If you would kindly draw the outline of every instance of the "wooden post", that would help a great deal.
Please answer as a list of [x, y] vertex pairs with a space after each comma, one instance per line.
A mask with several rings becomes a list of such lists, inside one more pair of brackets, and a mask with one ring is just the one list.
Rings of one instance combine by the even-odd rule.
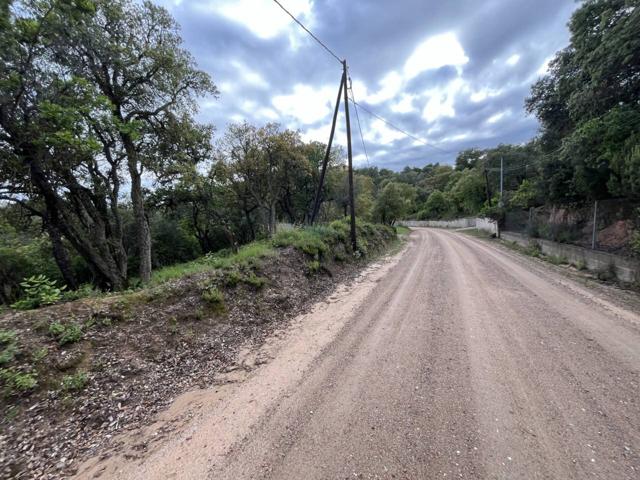
[[333, 141], [338, 113], [343, 89], [345, 86], [344, 74], [341, 79], [339, 90], [334, 111], [330, 135], [321, 170], [318, 187], [316, 193], [312, 213], [310, 220], [310, 224], [313, 225], [318, 215], [322, 199], [322, 192], [326, 170], [327, 168]]
[[352, 249], [355, 254], [357, 250], [356, 227], [355, 212], [354, 187], [353, 180], [352, 155], [351, 129], [350, 125], [349, 106], [349, 100], [346, 86], [347, 84], [347, 65], [346, 60], [343, 60], [343, 73], [344, 97], [346, 122], [347, 140], [348, 162], [349, 199], [350, 207], [350, 217], [351, 237]]

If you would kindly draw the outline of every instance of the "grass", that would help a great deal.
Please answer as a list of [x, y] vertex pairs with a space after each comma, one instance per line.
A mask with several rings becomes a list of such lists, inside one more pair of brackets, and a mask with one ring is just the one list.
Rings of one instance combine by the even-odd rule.
[[152, 279], [149, 286], [156, 286], [178, 278], [209, 271], [213, 269], [221, 269], [226, 270], [242, 266], [249, 267], [254, 266], [262, 259], [274, 256], [276, 253], [272, 245], [265, 241], [258, 241], [242, 246], [236, 254], [217, 253], [209, 254], [197, 260], [191, 262], [164, 267], [153, 272]]
[[61, 384], [61, 390], [69, 392], [74, 391], [79, 391], [83, 389], [88, 382], [88, 375], [84, 372], [78, 372], [72, 375], [66, 375], [62, 377]]
[[82, 339], [83, 334], [81, 326], [75, 323], [65, 324], [55, 321], [49, 325], [49, 332], [57, 341], [60, 346], [71, 343], [75, 343]]
[[405, 235], [410, 233], [411, 231], [411, 229], [407, 227], [403, 226], [395, 226], [396, 233], [399, 235]]

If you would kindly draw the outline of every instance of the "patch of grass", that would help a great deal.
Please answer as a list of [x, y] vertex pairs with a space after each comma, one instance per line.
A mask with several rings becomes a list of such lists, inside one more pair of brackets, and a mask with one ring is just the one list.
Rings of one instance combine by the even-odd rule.
[[528, 255], [536, 258], [540, 258], [542, 255], [542, 250], [540, 246], [537, 242], [533, 241], [532, 241], [528, 244], [529, 245], [523, 249], [524, 253]]
[[243, 281], [243, 277], [239, 271], [235, 269], [223, 272], [223, 282], [226, 286], [231, 288], [235, 287]]
[[243, 277], [242, 278], [242, 282], [256, 289], [261, 289], [268, 283], [268, 279], [264, 277], [258, 276], [254, 273], [252, 273]]
[[339, 234], [329, 227], [313, 227], [308, 229], [293, 229], [279, 232], [273, 237], [272, 241], [274, 246], [283, 248], [291, 246], [300, 251], [317, 259], [319, 259], [329, 251], [329, 246], [325, 241], [323, 237], [330, 239], [337, 237]]
[[276, 252], [268, 242], [264, 241], [258, 241], [242, 246], [237, 253], [224, 255], [218, 254], [211, 254], [206, 256], [201, 261], [207, 264], [210, 268], [225, 269], [229, 269], [243, 267], [250, 267], [257, 266], [262, 259], [274, 256]]
[[545, 257], [545, 261], [546, 260], [554, 265], [565, 265], [569, 263], [567, 259], [563, 256], [550, 255]]
[[210, 286], [202, 292], [202, 299], [210, 306], [213, 311], [218, 313], [222, 313], [226, 311], [226, 307], [223, 293], [214, 286]]
[[411, 229], [407, 227], [398, 225], [394, 227], [396, 234], [401, 235], [405, 235], [410, 233], [411, 231]]
[[49, 351], [47, 347], [40, 347], [42, 348], [35, 349], [31, 354], [32, 361], [35, 363], [39, 363], [40, 362], [48, 355]]
[[60, 346], [62, 346], [66, 344], [75, 343], [81, 340], [83, 335], [82, 327], [75, 323], [69, 323], [65, 324], [55, 321], [49, 325], [49, 332], [57, 341]]
[[321, 266], [320, 262], [316, 260], [312, 260], [314, 261], [307, 262], [306, 267], [307, 265], [308, 273], [310, 274], [314, 274], [318, 272], [320, 270]]
[[62, 390], [68, 392], [75, 391], [79, 391], [83, 389], [87, 385], [88, 381], [88, 375], [84, 372], [78, 372], [72, 375], [67, 375], [63, 376], [60, 386]]
[[4, 385], [4, 393], [7, 397], [15, 394], [27, 392], [34, 389], [37, 384], [37, 375], [33, 372], [23, 372], [14, 368], [5, 368], [0, 370], [0, 378]]
[[12, 330], [0, 330], [0, 365], [7, 364], [12, 361], [19, 352], [20, 351], [17, 344], [17, 333]]

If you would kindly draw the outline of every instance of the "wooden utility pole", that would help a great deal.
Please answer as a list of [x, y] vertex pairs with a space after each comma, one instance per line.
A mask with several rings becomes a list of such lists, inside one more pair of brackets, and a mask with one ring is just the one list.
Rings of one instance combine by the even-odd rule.
[[330, 135], [322, 165], [318, 186], [316, 193], [312, 212], [310, 220], [310, 224], [314, 223], [317, 217], [322, 201], [322, 193], [325, 175], [329, 160], [335, 131], [336, 123], [343, 89], [344, 87], [346, 92], [344, 76], [343, 73], [335, 106]]
[[347, 65], [346, 60], [343, 60], [343, 78], [342, 83], [344, 86], [344, 98], [346, 123], [347, 141], [348, 163], [349, 198], [350, 210], [350, 224], [352, 249], [354, 253], [357, 251], [356, 230], [355, 209], [353, 176], [352, 161], [352, 151], [351, 132], [349, 110], [349, 100], [346, 86], [347, 84]]

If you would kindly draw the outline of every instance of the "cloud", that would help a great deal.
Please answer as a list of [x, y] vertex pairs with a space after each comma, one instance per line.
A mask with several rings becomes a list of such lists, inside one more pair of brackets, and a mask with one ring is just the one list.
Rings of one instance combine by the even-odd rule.
[[[202, 5], [207, 9], [213, 9], [228, 19], [243, 25], [259, 38], [270, 39], [285, 31], [291, 25], [291, 19], [279, 9], [274, 7], [274, 3], [270, 0], [231, 0], [223, 1], [218, 0]], [[295, 16], [303, 20], [308, 22], [311, 9], [311, 4], [309, 0], [290, 0], [286, 2], [288, 10]]]
[[[388, 2], [363, 0], [280, 0], [340, 57], [348, 59], [355, 97], [359, 103], [402, 128], [447, 151], [427, 147], [410, 139], [360, 110], [360, 118], [371, 165], [399, 169], [407, 165], [423, 165], [428, 162], [452, 163], [459, 149], [525, 142], [537, 133], [537, 120], [524, 112], [523, 105], [533, 81], [546, 73], [549, 60], [568, 43], [567, 19], [579, 5], [572, 0], [492, 0], [479, 7], [476, 0], [454, 0], [446, 2], [426, 2], [422, 0], [397, 0], [391, 9]], [[219, 99], [202, 98], [199, 119], [215, 124], [219, 133], [231, 122], [245, 120], [260, 125], [274, 120], [289, 128], [299, 129], [305, 139], [327, 142], [342, 66], [294, 23], [272, 0], [161, 0], [181, 25], [186, 48], [192, 53], [199, 67], [210, 73], [221, 93]], [[360, 163], [365, 157], [352, 111], [353, 150]], [[340, 114], [335, 143], [345, 146], [344, 114]]]
[[449, 32], [440, 35], [432, 36], [417, 46], [404, 65], [404, 72], [408, 79], [410, 79], [425, 71], [438, 69], [444, 66], [461, 66], [467, 63], [469, 59], [466, 55], [455, 34]]

